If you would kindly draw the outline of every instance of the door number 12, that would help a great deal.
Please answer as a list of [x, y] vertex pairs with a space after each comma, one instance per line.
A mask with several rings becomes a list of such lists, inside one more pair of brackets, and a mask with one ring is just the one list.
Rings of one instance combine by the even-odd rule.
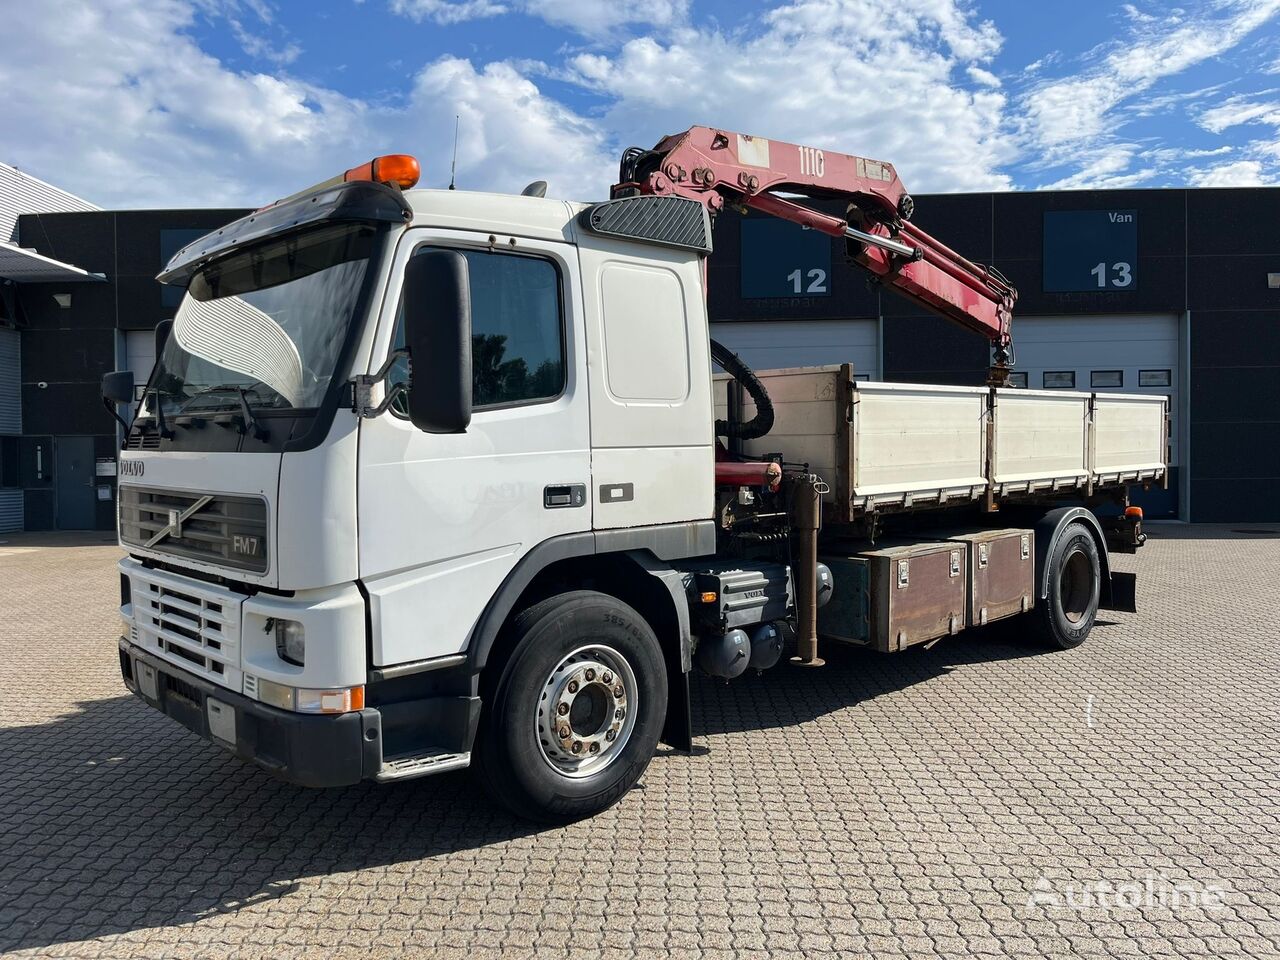
[[825, 270], [815, 268], [807, 271], [808, 284], [806, 288], [804, 282], [806, 275], [801, 269], [796, 269], [787, 275], [787, 280], [791, 282], [793, 293], [798, 294], [807, 293], [814, 294], [827, 293], [827, 274]]

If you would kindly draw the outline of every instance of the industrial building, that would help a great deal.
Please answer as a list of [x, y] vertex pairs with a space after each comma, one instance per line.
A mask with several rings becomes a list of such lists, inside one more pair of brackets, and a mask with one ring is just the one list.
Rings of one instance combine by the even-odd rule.
[[119, 440], [117, 426], [99, 397], [101, 376], [114, 369], [133, 369], [144, 382], [154, 361], [154, 329], [160, 320], [172, 317], [182, 292], [157, 284], [154, 276], [173, 253], [189, 241], [243, 214], [244, 210], [174, 210], [108, 211], [0, 162], [0, 530], [113, 529], [115, 521], [115, 456]]
[[[1150, 517], [1233, 522], [1280, 520], [1273, 488], [1280, 480], [1280, 189], [1242, 187], [917, 196], [915, 220], [973, 261], [992, 264], [1020, 290], [1014, 325], [1017, 387], [1167, 394], [1171, 400], [1171, 487], [1139, 496]], [[0, 529], [110, 529], [114, 522], [116, 425], [98, 397], [102, 373], [129, 368], [143, 381], [154, 359], [154, 327], [174, 313], [180, 293], [153, 280], [161, 265], [183, 244], [245, 213], [241, 210], [106, 211], [0, 164]], [[712, 334], [759, 368], [852, 362], [860, 378], [976, 385], [983, 382], [989, 361], [987, 342], [881, 291], [844, 262], [843, 242], [765, 216], [721, 215], [708, 279]]]

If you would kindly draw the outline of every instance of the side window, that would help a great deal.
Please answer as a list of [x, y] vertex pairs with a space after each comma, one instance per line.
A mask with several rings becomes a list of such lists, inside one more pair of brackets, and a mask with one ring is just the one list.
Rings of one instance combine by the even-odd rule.
[[[565, 385], [564, 339], [560, 279], [556, 266], [547, 259], [502, 253], [463, 250], [468, 263], [472, 303], [473, 406], [477, 411], [487, 407], [537, 402], [558, 397]], [[404, 319], [401, 305], [391, 349], [404, 347]], [[408, 364], [402, 360], [391, 370], [390, 383], [408, 381]], [[402, 397], [395, 405], [395, 411], [404, 416], [408, 409]]]

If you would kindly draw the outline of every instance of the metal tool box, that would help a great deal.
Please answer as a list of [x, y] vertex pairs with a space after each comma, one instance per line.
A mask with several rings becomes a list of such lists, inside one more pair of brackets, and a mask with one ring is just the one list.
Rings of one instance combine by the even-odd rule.
[[969, 531], [943, 535], [947, 541], [966, 544], [968, 565], [970, 571], [966, 614], [968, 626], [980, 625], [1028, 611], [1033, 606], [1035, 594], [1035, 548], [1033, 531], [1024, 529], [1000, 529], [981, 531]]
[[934, 541], [888, 544], [847, 556], [829, 555], [819, 558], [833, 570], [834, 593], [830, 602], [819, 610], [818, 631], [821, 636], [891, 652], [957, 632], [964, 627], [968, 580], [965, 544]]

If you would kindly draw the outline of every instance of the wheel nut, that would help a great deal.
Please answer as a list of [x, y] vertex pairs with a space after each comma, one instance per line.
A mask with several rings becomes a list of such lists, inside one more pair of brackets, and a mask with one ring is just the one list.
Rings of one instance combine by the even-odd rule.
[[624, 711], [621, 709], [617, 709], [615, 712], [615, 720], [621, 720], [624, 715]]
[[615, 730], [612, 729], [606, 732], [605, 737], [607, 741], [612, 742], [616, 739], [617, 733]]
[[558, 714], [562, 716], [567, 714], [569, 712], [570, 708], [568, 703], [561, 702], [557, 709]]
[[575, 680], [568, 682], [567, 689], [569, 693], [576, 693], [579, 688], [579, 683]]
[[594, 681], [596, 675], [594, 669], [587, 669], [585, 673], [585, 679], [588, 681]]
[[572, 732], [568, 725], [562, 725], [557, 732], [562, 740], [568, 740]]
[[582, 751], [583, 745], [580, 741], [574, 741], [571, 748], [573, 753], [577, 754]]
[[615, 686], [613, 691], [615, 698], [620, 699], [624, 696], [624, 690], [621, 684]]
[[607, 671], [603, 673], [601, 678], [603, 683], [610, 686], [613, 682], [613, 675]]
[[600, 746], [598, 742], [592, 742], [589, 749], [592, 754], [598, 753], [600, 749]]

